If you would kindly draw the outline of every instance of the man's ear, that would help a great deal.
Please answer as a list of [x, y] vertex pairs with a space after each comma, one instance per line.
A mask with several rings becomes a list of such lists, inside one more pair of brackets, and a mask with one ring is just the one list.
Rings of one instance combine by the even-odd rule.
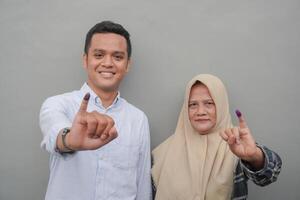
[[88, 55], [85, 53], [84, 52], [82, 59], [83, 64], [83, 68], [86, 69], [88, 68], [88, 63], [87, 65], [88, 61], [87, 63]]
[[128, 73], [131, 67], [131, 59], [129, 59], [127, 64], [126, 73]]

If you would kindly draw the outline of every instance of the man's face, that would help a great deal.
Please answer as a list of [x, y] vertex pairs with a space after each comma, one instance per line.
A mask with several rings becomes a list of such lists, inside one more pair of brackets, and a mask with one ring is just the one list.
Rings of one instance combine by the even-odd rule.
[[122, 36], [117, 34], [111, 33], [97, 33], [92, 36], [90, 47], [88, 50], [88, 54], [85, 54], [83, 58], [84, 66], [87, 72], [88, 76], [88, 82], [89, 86], [97, 92], [112, 92], [117, 91], [120, 83], [124, 76], [129, 70], [129, 62], [127, 50], [127, 46], [126, 39]]

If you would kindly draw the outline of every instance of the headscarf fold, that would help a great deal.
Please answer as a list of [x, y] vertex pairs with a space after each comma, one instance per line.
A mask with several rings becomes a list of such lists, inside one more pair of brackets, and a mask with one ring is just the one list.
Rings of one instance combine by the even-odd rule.
[[[152, 151], [154, 164], [152, 168], [152, 175], [156, 191], [156, 200], [228, 200], [231, 196], [233, 185], [233, 176], [237, 161], [237, 157], [231, 152], [227, 143], [223, 140], [219, 134], [220, 130], [232, 127], [231, 117], [229, 111], [228, 96], [224, 85], [220, 79], [212, 75], [206, 74], [200, 74], [195, 77], [187, 84], [184, 101], [178, 120], [177, 126], [174, 134]], [[204, 135], [200, 135], [191, 125], [188, 115], [188, 105], [190, 92], [192, 87], [198, 80], [207, 87], [216, 107], [217, 117], [216, 124], [208, 134]]]

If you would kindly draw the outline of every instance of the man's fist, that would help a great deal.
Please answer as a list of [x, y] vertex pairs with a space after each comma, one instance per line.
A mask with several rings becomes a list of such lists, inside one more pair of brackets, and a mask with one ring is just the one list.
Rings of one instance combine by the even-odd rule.
[[[109, 115], [101, 114], [95, 111], [91, 112], [92, 113], [87, 112], [87, 108], [90, 95], [88, 92], [84, 97], [78, 112], [75, 117], [70, 131], [66, 136], [65, 140], [66, 146], [70, 149], [77, 151], [78, 150], [92, 150], [97, 149], [111, 141], [117, 137], [117, 132], [114, 126], [114, 121]], [[60, 141], [58, 141], [58, 147], [62, 147]]]

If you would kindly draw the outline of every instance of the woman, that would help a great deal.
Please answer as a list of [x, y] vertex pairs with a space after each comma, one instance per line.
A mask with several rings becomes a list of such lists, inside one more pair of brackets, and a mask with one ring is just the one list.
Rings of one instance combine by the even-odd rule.
[[221, 80], [214, 76], [207, 74], [200, 74], [192, 79], [187, 85], [184, 102], [178, 121], [177, 127], [175, 133], [153, 150], [153, 160], [152, 175], [156, 200], [205, 200], [238, 199], [247, 199], [247, 180], [251, 179], [257, 184], [263, 186], [275, 181], [280, 171], [281, 165], [280, 157], [275, 153], [265, 147], [257, 145], [243, 117], [239, 111], [236, 112], [239, 118], [239, 128], [232, 125], [229, 109], [227, 93], [225, 88]]

